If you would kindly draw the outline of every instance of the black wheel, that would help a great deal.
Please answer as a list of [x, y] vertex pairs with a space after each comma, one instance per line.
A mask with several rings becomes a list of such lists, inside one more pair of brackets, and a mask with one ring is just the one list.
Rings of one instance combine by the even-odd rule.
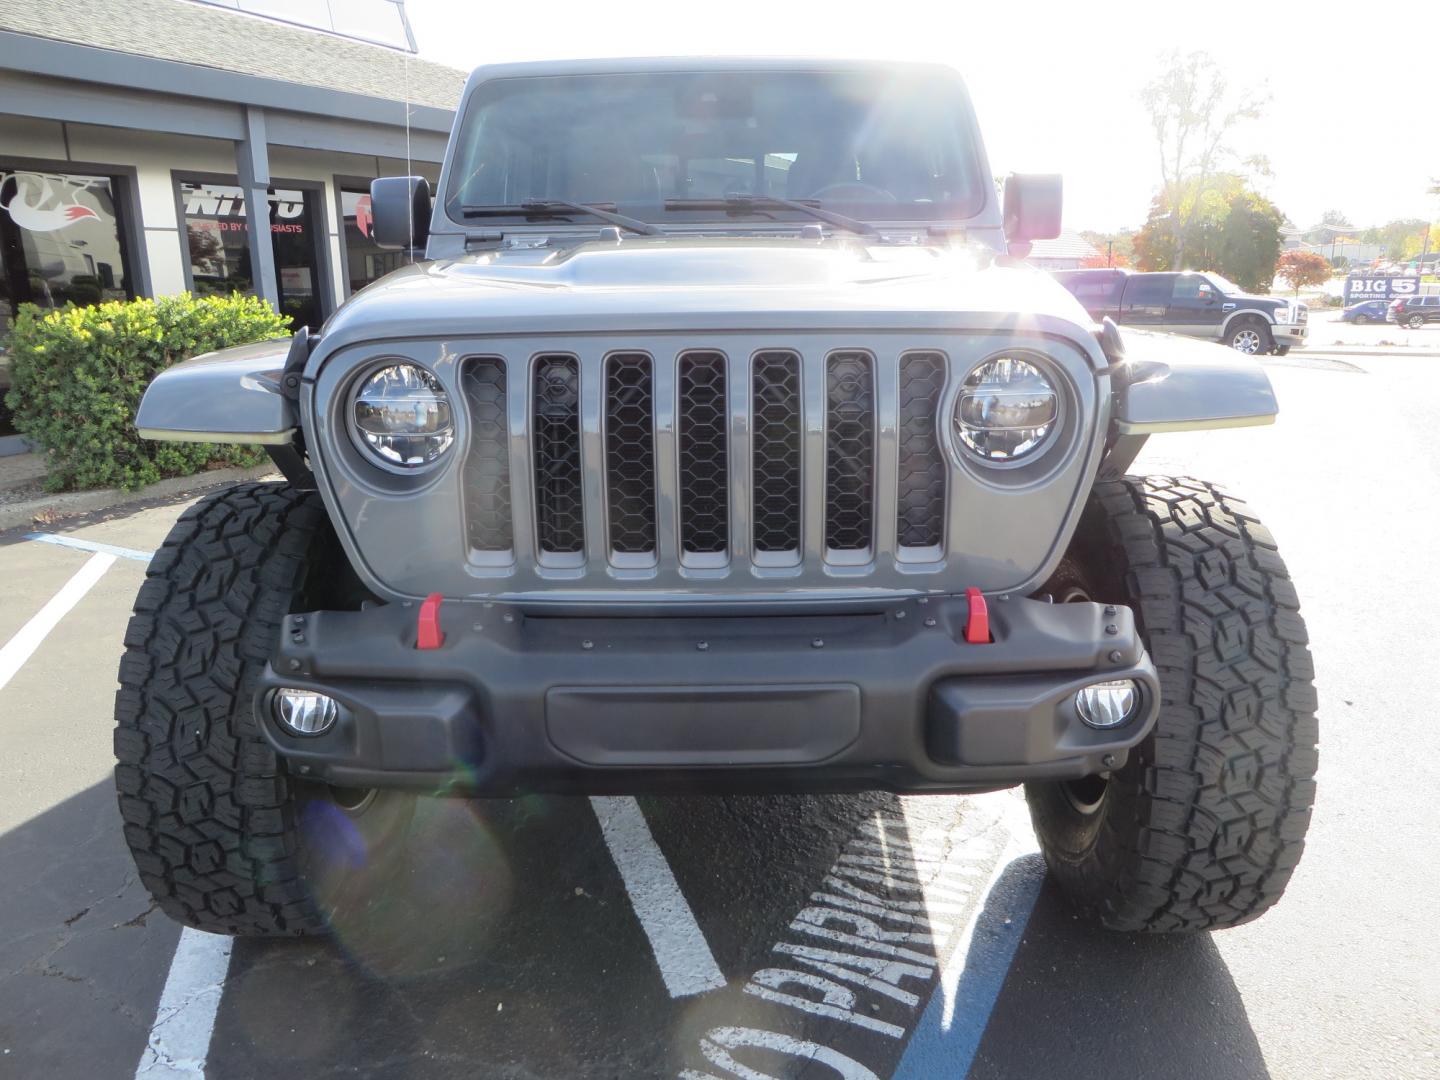
[[1354, 317], [1353, 322], [1357, 325], [1364, 325], [1370, 323], [1370, 318], [1367, 314], [1360, 313]]
[[1273, 337], [1267, 324], [1258, 317], [1246, 316], [1236, 320], [1227, 331], [1226, 343], [1236, 351], [1251, 355], [1269, 353], [1274, 347]]
[[1405, 325], [1411, 329], [1420, 329], [1424, 324], [1425, 320], [1423, 316], [1419, 314], [1414, 314], [1407, 317]]
[[413, 812], [414, 797], [394, 792], [341, 789], [295, 779], [265, 740], [253, 708], [255, 682], [274, 646], [285, 614], [302, 606], [341, 603], [344, 561], [317, 496], [277, 484], [245, 484], [208, 496], [183, 513], [149, 566], [126, 633], [116, 701], [115, 776], [125, 836], [143, 883], [167, 915], [191, 927], [226, 934], [293, 935], [322, 931], [335, 911], [363, 902], [393, 866]]
[[1028, 784], [1025, 792], [1047, 865], [1070, 898], [1085, 913], [1115, 930], [1157, 932], [1211, 930], [1255, 919], [1279, 899], [1301, 855], [1313, 800], [1317, 730], [1313, 668], [1296, 594], [1269, 533], [1244, 505], [1201, 481], [1152, 476], [1096, 485], [1069, 556], [1045, 590], [1053, 595], [1130, 605], [1163, 686], [1160, 716], [1153, 732], [1114, 773], [1073, 782]]

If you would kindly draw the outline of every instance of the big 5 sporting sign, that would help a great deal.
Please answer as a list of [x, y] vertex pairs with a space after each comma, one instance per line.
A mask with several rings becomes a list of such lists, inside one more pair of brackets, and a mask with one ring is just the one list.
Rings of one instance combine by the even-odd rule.
[[1366, 300], [1385, 300], [1418, 295], [1420, 278], [1413, 276], [1369, 276], [1352, 274], [1346, 279], [1343, 302], [1347, 305]]

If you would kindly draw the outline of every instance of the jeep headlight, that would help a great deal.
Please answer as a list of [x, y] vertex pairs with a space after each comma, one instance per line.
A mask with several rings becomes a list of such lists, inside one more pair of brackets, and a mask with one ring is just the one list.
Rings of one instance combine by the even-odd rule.
[[970, 372], [961, 387], [955, 406], [955, 429], [961, 444], [986, 462], [1002, 463], [1018, 461], [1036, 452], [1055, 430], [1059, 404], [1056, 390], [1037, 363], [1015, 356], [1001, 356], [984, 361]]
[[359, 442], [383, 464], [404, 469], [419, 468], [433, 463], [449, 449], [454, 440], [454, 427], [448, 396], [436, 378], [423, 368], [409, 363], [396, 363], [375, 370], [360, 383], [353, 400], [353, 423]]

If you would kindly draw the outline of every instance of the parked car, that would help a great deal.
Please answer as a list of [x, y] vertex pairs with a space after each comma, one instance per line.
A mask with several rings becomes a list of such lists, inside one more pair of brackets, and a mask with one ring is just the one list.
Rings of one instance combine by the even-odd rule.
[[1352, 304], [1345, 308], [1340, 316], [1340, 321], [1353, 323], [1361, 325], [1373, 322], [1385, 322], [1388, 304], [1387, 300], [1367, 300]]
[[1308, 306], [1290, 299], [1253, 295], [1214, 272], [1135, 272], [1123, 269], [1103, 268], [1055, 271], [1054, 276], [1079, 299], [1094, 320], [1110, 317], [1121, 325], [1170, 332], [1220, 342], [1246, 354], [1269, 353], [1284, 355], [1292, 348], [1304, 346], [1308, 331]]
[[518, 64], [478, 69], [468, 81], [432, 210], [425, 178], [385, 177], [371, 185], [374, 239], [417, 257], [348, 300], [319, 333], [201, 356], [165, 370], [147, 388], [135, 422], [144, 438], [265, 444], [287, 480], [232, 487], [187, 509], [149, 565], [128, 632], [115, 707], [118, 799], [140, 879], [166, 913], [188, 925], [231, 935], [324, 932], [329, 903], [359, 903], [402, 855], [415, 794], [476, 798], [545, 793], [979, 791], [1023, 784], [1053, 879], [1093, 921], [1124, 931], [1203, 931], [1251, 921], [1278, 900], [1300, 856], [1314, 792], [1316, 703], [1300, 603], [1270, 534], [1245, 504], [1204, 480], [1125, 474], [1151, 434], [1272, 423], [1278, 409], [1266, 373], [1250, 357], [1093, 321], [1057, 283], [998, 254], [1060, 231], [1060, 178], [1011, 175], [998, 198], [967, 93], [955, 72], [932, 65], [707, 59]]
[[1412, 329], [1417, 329], [1429, 322], [1440, 322], [1440, 293], [1398, 298], [1390, 302], [1386, 316], [1386, 322], [1394, 322]]

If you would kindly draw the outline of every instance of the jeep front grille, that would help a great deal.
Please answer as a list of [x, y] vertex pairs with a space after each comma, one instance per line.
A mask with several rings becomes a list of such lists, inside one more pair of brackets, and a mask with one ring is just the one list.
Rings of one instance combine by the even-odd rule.
[[543, 356], [536, 359], [534, 370], [534, 486], [539, 549], [542, 555], [576, 555], [584, 552], [583, 478], [580, 433], [579, 363], [574, 356]]
[[753, 550], [764, 555], [800, 554], [801, 458], [802, 439], [799, 354], [786, 351], [768, 351], [757, 354], [753, 362], [751, 410], [752, 422]]
[[953, 472], [940, 442], [939, 410], [943, 407], [950, 363], [940, 351], [849, 348], [814, 353], [782, 343], [736, 355], [710, 348], [641, 348], [622, 341], [618, 349], [469, 358], [461, 366], [460, 379], [471, 422], [463, 471], [464, 507], [472, 563], [480, 574], [522, 573], [560, 582], [726, 581], [753, 588], [757, 580], [818, 573], [861, 579], [881, 569], [912, 576], [944, 570]]
[[681, 549], [685, 555], [723, 555], [728, 549], [728, 438], [729, 416], [726, 398], [726, 357], [718, 352], [686, 352], [679, 359], [678, 437], [679, 443], [679, 497]]

